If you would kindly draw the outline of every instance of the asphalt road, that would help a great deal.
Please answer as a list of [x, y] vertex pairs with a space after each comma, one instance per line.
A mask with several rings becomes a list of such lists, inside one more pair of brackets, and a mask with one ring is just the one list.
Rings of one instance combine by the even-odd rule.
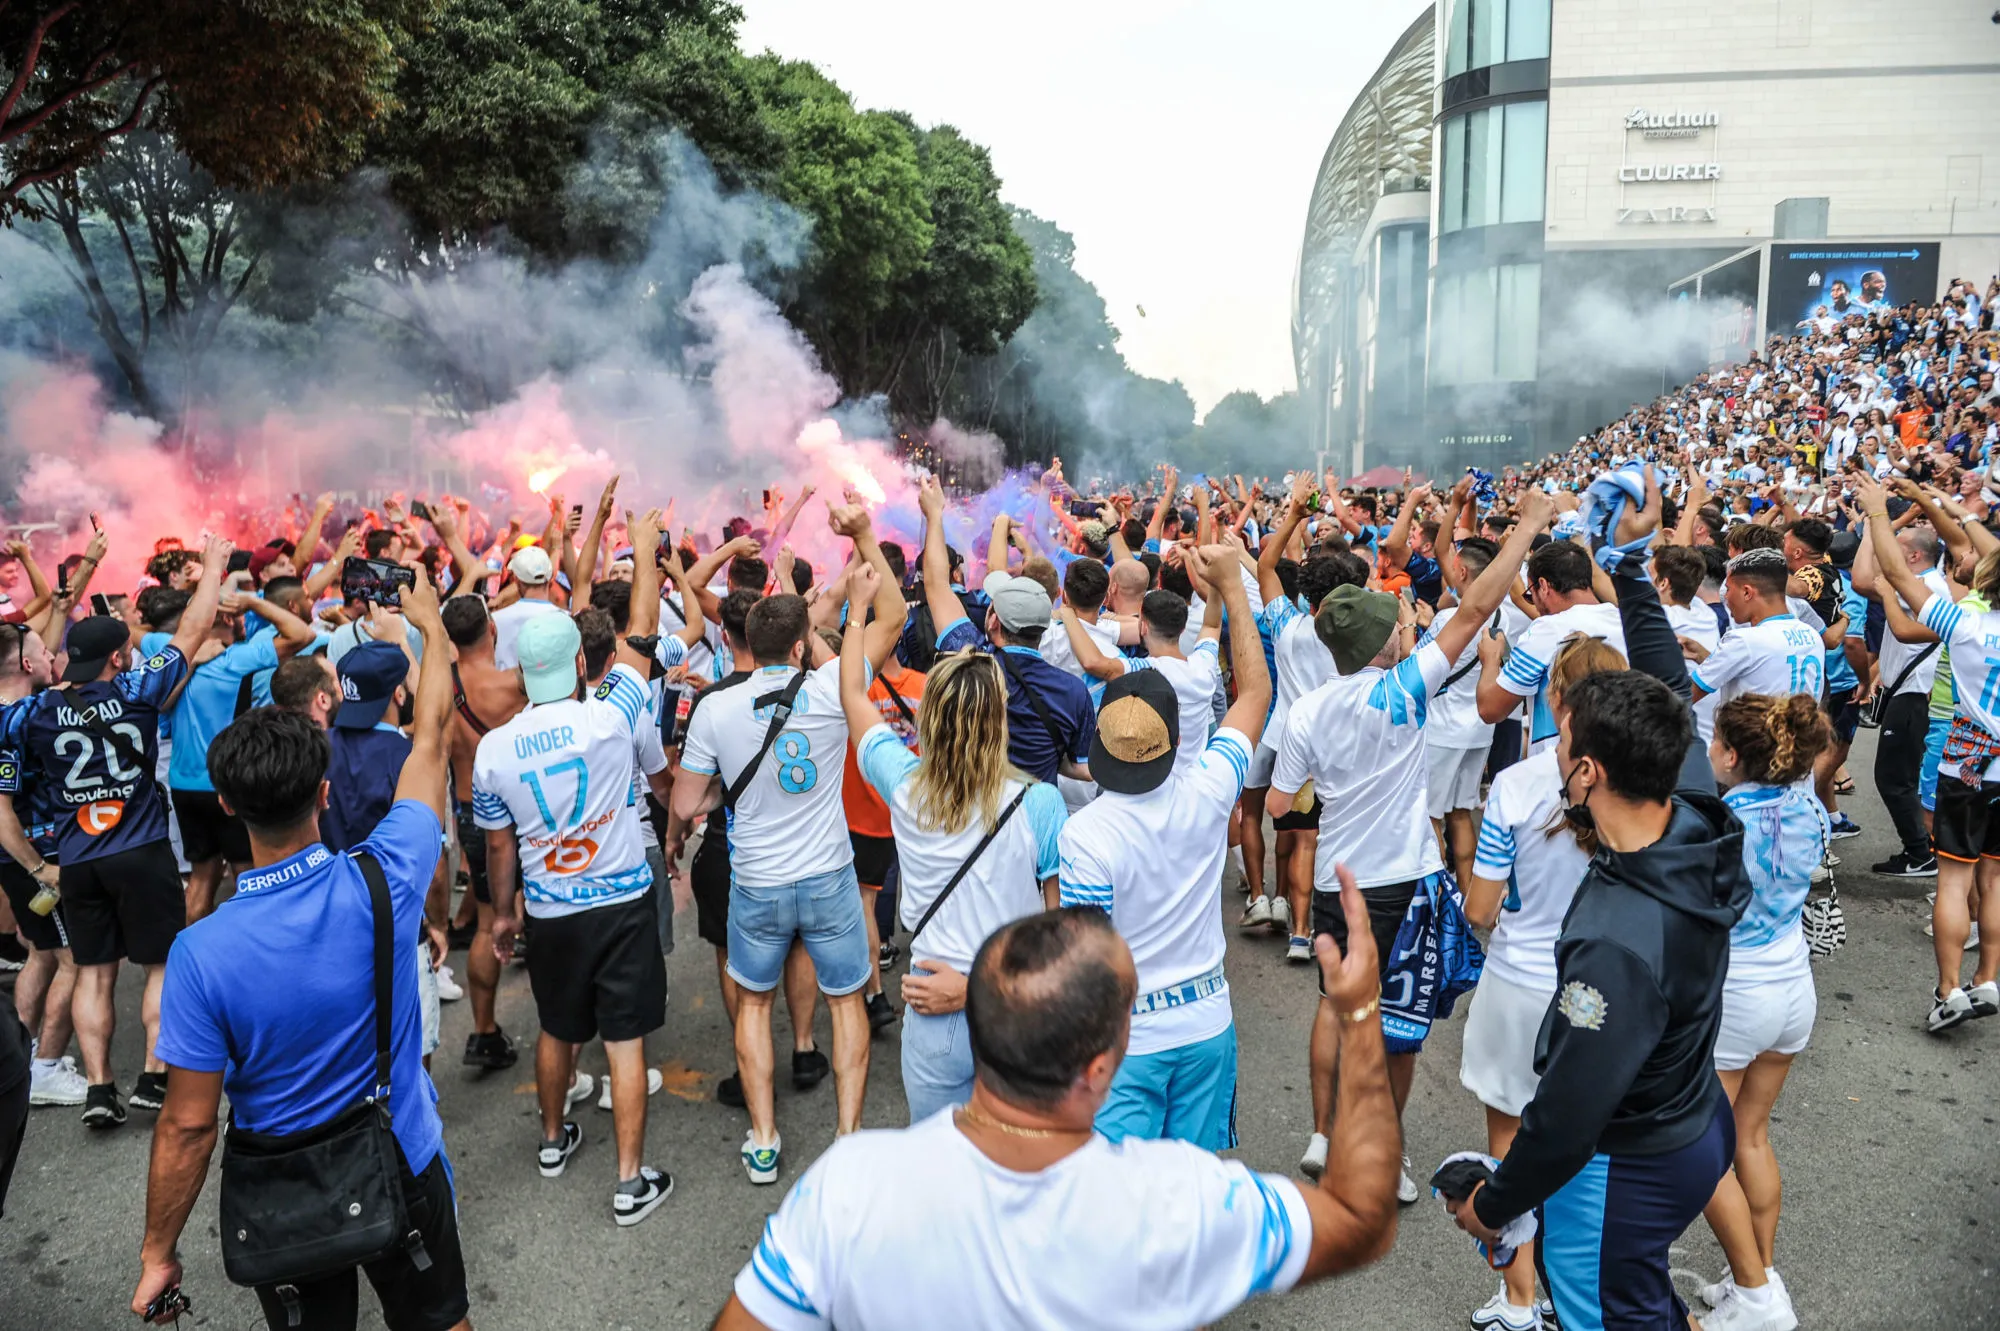
[[[2000, 1327], [2000, 1152], [1995, 1152], [2000, 1022], [1971, 1024], [1940, 1040], [1920, 1029], [1932, 980], [1923, 883], [1872, 878], [1865, 866], [1891, 852], [1885, 815], [1864, 782], [1852, 809], [1865, 835], [1837, 844], [1850, 936], [1845, 950], [1818, 965], [1820, 1011], [1812, 1046], [1797, 1062], [1771, 1129], [1788, 1190], [1778, 1257], [1807, 1331]], [[732, 1067], [711, 952], [694, 938], [692, 912], [681, 914], [668, 1025], [648, 1043], [668, 1087], [653, 1103], [648, 1161], [674, 1174], [676, 1195], [640, 1227], [619, 1231], [610, 1220], [609, 1114], [581, 1107], [585, 1144], [562, 1179], [540, 1179], [531, 1160], [537, 1136], [530, 1065], [482, 1078], [455, 1063], [470, 1019], [464, 1003], [447, 1006], [436, 1080], [457, 1180], [475, 1323], [481, 1330], [706, 1328], [784, 1188], [752, 1189], [736, 1160], [746, 1116], [712, 1101], [713, 1082]], [[0, 1236], [0, 1331], [91, 1331], [126, 1326], [141, 1231], [150, 1116], [137, 1112], [121, 1132], [88, 1134], [69, 1109], [35, 1110]], [[1405, 1210], [1395, 1251], [1375, 1268], [1324, 1286], [1251, 1304], [1222, 1325], [1259, 1331], [1337, 1326], [1423, 1331], [1460, 1327], [1495, 1286], [1467, 1240], [1429, 1199]], [[1308, 966], [1287, 966], [1279, 939], [1231, 930], [1230, 970], [1241, 1049], [1240, 1156], [1260, 1169], [1291, 1171], [1308, 1134], [1306, 1041], [1314, 994]], [[1423, 1170], [1452, 1150], [1484, 1146], [1482, 1110], [1457, 1081], [1461, 1020], [1438, 1027], [1420, 1064], [1406, 1122], [1410, 1153]], [[225, 1282], [216, 1250], [213, 1178], [182, 1244], [194, 1325], [245, 1331], [262, 1326], [252, 1297]], [[781, 1084], [778, 1109], [786, 1144], [784, 1187], [832, 1139], [832, 1082], [800, 1095]], [[886, 1129], [905, 1122], [894, 1027], [874, 1051], [865, 1124]], [[1682, 1291], [1723, 1270], [1717, 1245], [1698, 1222], [1674, 1252]], [[136, 974], [124, 981], [115, 1061], [127, 1086], [138, 1065]], [[530, 1039], [536, 1026], [525, 974], [510, 972], [501, 991], [502, 1025]], [[1871, 745], [1867, 731], [1853, 766], [1864, 773]], [[585, 1051], [585, 1070], [602, 1071], [602, 1054]], [[381, 1326], [365, 1293], [363, 1327]], [[779, 1015], [780, 1066], [789, 1027]]]

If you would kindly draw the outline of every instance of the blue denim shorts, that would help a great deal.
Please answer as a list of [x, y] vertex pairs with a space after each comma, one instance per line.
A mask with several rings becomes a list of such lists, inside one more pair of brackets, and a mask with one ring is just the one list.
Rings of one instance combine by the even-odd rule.
[[862, 989], [875, 969], [876, 959], [869, 949], [860, 889], [852, 866], [775, 887], [747, 887], [731, 880], [728, 920], [728, 973], [742, 988], [760, 994], [777, 988], [794, 937], [803, 941], [823, 993], [836, 998]]
[[944, 1109], [968, 1102], [972, 1090], [974, 1070], [964, 1010], [938, 1016], [926, 1016], [905, 1004], [901, 1042], [901, 1065], [910, 1121], [913, 1125]]

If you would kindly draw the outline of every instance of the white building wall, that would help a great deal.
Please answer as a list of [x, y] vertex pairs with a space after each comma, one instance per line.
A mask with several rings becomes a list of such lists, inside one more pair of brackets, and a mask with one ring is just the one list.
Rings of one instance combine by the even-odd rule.
[[[2000, 102], [2000, 31], [1985, 8], [1940, 0], [1886, 6], [1871, 0], [1654, 0], [1554, 0], [1551, 64], [1547, 238], [1552, 247], [1734, 244], [1772, 236], [1774, 206], [1787, 197], [1829, 197], [1829, 237], [1913, 238], [2000, 235], [2000, 147], [1985, 109]], [[1714, 113], [1719, 123], [1687, 137], [1649, 139], [1625, 126], [1635, 107], [1651, 113]], [[1660, 162], [1720, 167], [1718, 180], [1621, 181], [1621, 168]]]

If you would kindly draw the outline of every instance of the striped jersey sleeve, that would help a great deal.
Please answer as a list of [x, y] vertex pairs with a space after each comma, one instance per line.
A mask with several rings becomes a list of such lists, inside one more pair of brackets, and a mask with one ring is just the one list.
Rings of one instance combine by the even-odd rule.
[[1477, 876], [1495, 881], [1506, 881], [1513, 871], [1517, 857], [1517, 848], [1512, 818], [1505, 801], [1506, 784], [1496, 781], [1490, 790], [1483, 814], [1475, 853], [1474, 872]]

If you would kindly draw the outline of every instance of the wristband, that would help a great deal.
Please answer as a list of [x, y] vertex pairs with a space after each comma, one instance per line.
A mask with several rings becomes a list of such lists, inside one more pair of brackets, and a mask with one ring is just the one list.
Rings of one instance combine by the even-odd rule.
[[1346, 1011], [1337, 1012], [1341, 1021], [1359, 1024], [1375, 1014], [1379, 1009], [1379, 993], [1368, 1001], [1363, 1007], [1350, 1012]]

